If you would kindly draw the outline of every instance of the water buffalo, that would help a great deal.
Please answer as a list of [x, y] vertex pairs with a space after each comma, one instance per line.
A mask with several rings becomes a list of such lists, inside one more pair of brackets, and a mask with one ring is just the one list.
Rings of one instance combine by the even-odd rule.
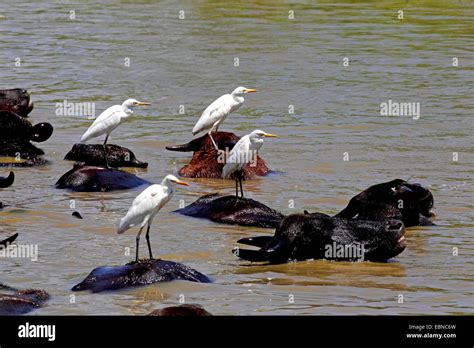
[[[190, 163], [179, 170], [179, 175], [184, 177], [197, 178], [222, 178], [222, 170], [225, 163], [224, 150], [230, 151], [240, 138], [233, 133], [223, 132], [214, 132], [213, 137], [220, 151], [217, 152], [208, 134], [195, 139], [186, 144], [166, 147], [169, 151], [193, 152], [193, 156]], [[266, 176], [270, 171], [265, 162], [259, 155], [255, 164], [247, 164], [243, 171], [243, 180], [249, 180], [256, 176]], [[235, 177], [231, 176], [232, 180]]]
[[18, 290], [2, 284], [0, 284], [0, 288], [3, 292], [0, 292], [0, 315], [18, 315], [25, 314], [33, 310], [41, 307], [49, 298], [49, 294], [45, 290], [36, 289]]
[[79, 192], [106, 192], [118, 190], [122, 190], [134, 188], [142, 185], [149, 184], [149, 182], [130, 173], [115, 169], [95, 166], [87, 166], [79, 164], [76, 164], [72, 169], [61, 176], [56, 183], [56, 187], [60, 189], [68, 189]]
[[33, 108], [29, 95], [25, 90], [17, 89], [12, 90], [0, 90], [0, 156], [15, 158], [10, 163], [2, 162], [3, 165], [24, 166], [29, 166], [45, 164], [46, 162], [41, 156], [45, 153], [30, 142], [43, 142], [50, 138], [53, 132], [53, 127], [48, 123], [40, 123], [33, 126], [30, 121], [26, 118]]
[[254, 246], [260, 250], [254, 250], [235, 248], [234, 253], [243, 259], [255, 262], [283, 263], [292, 260], [321, 259], [344, 261], [385, 261], [400, 254], [406, 248], [406, 241], [404, 236], [405, 230], [403, 223], [399, 220], [372, 221], [368, 220], [357, 220], [334, 217], [319, 213], [311, 214], [294, 214], [287, 217], [280, 223], [273, 236], [260, 236], [240, 239], [238, 243]]
[[434, 200], [432, 193], [427, 189], [416, 183], [411, 184], [401, 179], [396, 179], [391, 181], [371, 186], [351, 199], [346, 207], [335, 216], [339, 217], [363, 219], [378, 220], [383, 220], [393, 218], [402, 220], [406, 227], [421, 225], [432, 225], [430, 218], [434, 216], [433, 208]]
[[207, 311], [202, 307], [198, 305], [190, 304], [181, 304], [183, 305], [167, 307], [155, 310], [148, 314], [148, 316], [169, 316], [186, 317], [209, 316], [213, 315]]
[[245, 226], [249, 226], [269, 228], [274, 228], [278, 226], [284, 215], [277, 211], [255, 200], [247, 198], [238, 198], [234, 195], [230, 196], [222, 196], [215, 193], [201, 197], [191, 204], [181, 209], [176, 210], [175, 212], [188, 216], [208, 219], [215, 222]]
[[[433, 196], [430, 191], [418, 184], [412, 184], [400, 179], [396, 179], [389, 182], [375, 185], [370, 187], [351, 199], [347, 207], [336, 215], [337, 217], [362, 219], [367, 220], [377, 220], [398, 219], [403, 221], [406, 226], [423, 225], [432, 225], [430, 218], [435, 215], [432, 211], [433, 203]], [[246, 198], [235, 198], [235, 196], [221, 196], [217, 194], [209, 194], [200, 198], [191, 204], [175, 212], [189, 216], [208, 219], [215, 222], [247, 226], [276, 228], [285, 216], [281, 213], [257, 201]]]
[[[83, 144], [79, 143], [74, 145], [73, 148], [67, 153], [64, 159], [67, 160], [80, 162], [86, 165], [97, 166], [106, 166], [106, 161], [105, 161], [103, 145], [99, 144]], [[127, 148], [112, 144], [106, 144], [107, 152], [107, 158], [109, 166], [115, 168], [126, 167], [148, 168], [148, 163], [137, 160], [135, 154]]]
[[17, 88], [15, 89], [6, 89], [0, 90], [0, 110], [7, 111], [11, 112], [22, 117], [27, 117], [29, 113], [33, 110], [34, 105], [32, 101], [28, 92], [24, 89]]
[[72, 288], [72, 291], [90, 290], [95, 293], [105, 291], [152, 284], [160, 282], [165, 282], [175, 280], [184, 280], [196, 282], [207, 283], [212, 282], [209, 278], [203, 274], [183, 264], [159, 259], [147, 259], [136, 262], [134, 261], [122, 266], [105, 266], [94, 269], [83, 281]]

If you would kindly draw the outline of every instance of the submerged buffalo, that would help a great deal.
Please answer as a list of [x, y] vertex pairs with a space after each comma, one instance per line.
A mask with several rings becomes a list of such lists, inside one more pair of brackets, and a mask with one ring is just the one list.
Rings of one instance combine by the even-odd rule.
[[11, 112], [19, 116], [23, 117], [27, 117], [29, 113], [33, 110], [34, 105], [27, 90], [23, 89], [15, 88], [17, 89], [6, 89], [0, 90], [0, 110], [7, 111]]
[[188, 317], [212, 316], [212, 314], [205, 310], [202, 306], [191, 304], [181, 304], [183, 305], [167, 307], [155, 310], [148, 314], [148, 316], [167, 316]]
[[185, 280], [194, 282], [207, 283], [212, 282], [209, 278], [203, 274], [187, 266], [180, 263], [158, 259], [148, 259], [144, 260], [134, 261], [122, 266], [105, 266], [94, 269], [83, 281], [72, 288], [72, 291], [90, 290], [95, 293], [105, 291], [145, 285], [176, 280]]
[[134, 188], [142, 185], [149, 184], [149, 182], [136, 176], [136, 175], [116, 169], [76, 164], [72, 169], [64, 174], [56, 183], [56, 187], [60, 189], [68, 189], [79, 192], [106, 192], [118, 190], [124, 190]]
[[215, 222], [245, 226], [249, 226], [269, 228], [274, 228], [278, 226], [284, 215], [277, 211], [255, 200], [247, 198], [239, 198], [235, 196], [223, 196], [216, 193], [205, 195], [186, 207], [175, 211], [176, 212], [188, 216], [208, 219]]
[[432, 193], [427, 189], [416, 183], [411, 184], [401, 179], [396, 179], [391, 181], [371, 186], [351, 199], [346, 207], [336, 215], [338, 217], [377, 220], [383, 220], [392, 218], [402, 220], [407, 227], [419, 225], [433, 225], [430, 219], [435, 214], [432, 210], [434, 203], [434, 199]]
[[9, 162], [2, 162], [2, 165], [25, 166], [29, 166], [45, 164], [46, 160], [41, 157], [44, 153], [43, 151], [32, 144], [31, 142], [44, 142], [53, 134], [53, 127], [48, 123], [40, 123], [34, 126], [26, 118], [33, 108], [28, 92], [20, 89], [15, 89], [11, 90], [0, 90], [0, 156], [15, 158]]
[[0, 315], [18, 315], [25, 314], [40, 307], [46, 303], [49, 298], [49, 294], [45, 290], [36, 289], [18, 290], [2, 284], [0, 284]]
[[400, 254], [406, 248], [406, 241], [404, 236], [405, 230], [403, 223], [398, 220], [372, 221], [368, 220], [356, 220], [333, 217], [315, 212], [314, 214], [294, 214], [285, 218], [275, 232], [274, 236], [262, 236], [240, 239], [238, 243], [254, 246], [261, 249], [253, 250], [237, 248], [233, 252], [240, 258], [255, 262], [283, 263], [291, 260], [324, 259], [342, 261], [376, 261], [383, 262]]
[[[230, 151], [240, 138], [233, 133], [223, 132], [214, 132], [212, 135], [220, 151], [216, 151], [211, 139], [208, 134], [193, 140], [186, 144], [166, 147], [169, 151], [193, 152], [193, 156], [190, 163], [179, 170], [179, 175], [184, 177], [195, 178], [222, 178], [222, 171], [225, 161], [223, 154], [226, 149]], [[243, 171], [243, 180], [249, 180], [256, 176], [266, 176], [270, 171], [265, 162], [260, 156], [257, 156], [256, 162], [247, 164]], [[235, 177], [231, 176], [232, 180]]]
[[[104, 146], [101, 144], [83, 144], [79, 143], [74, 145], [72, 149], [67, 153], [64, 159], [74, 161], [80, 162], [86, 165], [95, 166], [105, 166], [107, 165], [104, 154]], [[148, 168], [148, 163], [137, 160], [135, 154], [127, 148], [111, 144], [107, 144], [106, 147], [108, 165], [115, 168], [124, 167]]]
[[[412, 184], [400, 179], [396, 179], [389, 182], [375, 185], [370, 187], [351, 199], [347, 207], [334, 216], [350, 219], [354, 218], [368, 220], [376, 220], [399, 219], [407, 226], [422, 225], [433, 225], [430, 219], [434, 214], [432, 210], [434, 200], [430, 191], [418, 184]], [[285, 215], [257, 201], [246, 198], [237, 198], [233, 196], [222, 196], [216, 193], [203, 196], [191, 204], [175, 212], [189, 216], [208, 219], [215, 222], [245, 226], [276, 228], [283, 219]]]

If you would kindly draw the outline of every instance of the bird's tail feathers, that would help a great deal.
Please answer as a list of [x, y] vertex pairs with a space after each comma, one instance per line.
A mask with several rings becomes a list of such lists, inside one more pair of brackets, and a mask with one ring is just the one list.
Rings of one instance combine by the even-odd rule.
[[125, 217], [120, 220], [120, 222], [117, 231], [118, 234], [122, 234], [126, 231], [132, 227], [133, 227], [133, 224], [129, 224], [126, 218], [127, 217]]
[[88, 131], [86, 131], [82, 136], [80, 140], [81, 143], [83, 143], [90, 139], [90, 135]]

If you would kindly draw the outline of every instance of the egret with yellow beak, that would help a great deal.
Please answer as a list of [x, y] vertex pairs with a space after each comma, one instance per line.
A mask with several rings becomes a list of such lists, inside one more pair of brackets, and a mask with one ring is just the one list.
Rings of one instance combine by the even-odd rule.
[[225, 94], [217, 99], [205, 109], [192, 131], [193, 135], [195, 135], [203, 131], [208, 130], [208, 133], [216, 150], [219, 150], [211, 134], [213, 131], [217, 131], [220, 124], [228, 117], [230, 113], [236, 110], [242, 106], [245, 100], [244, 95], [248, 93], [256, 92], [256, 90], [243, 87], [238, 87], [230, 94]]
[[136, 262], [138, 262], [139, 248], [139, 241], [141, 233], [145, 225], [147, 225], [146, 239], [147, 241], [150, 259], [153, 259], [149, 236], [150, 228], [154, 217], [170, 200], [174, 193], [176, 184], [187, 186], [190, 186], [187, 182], [181, 181], [173, 175], [168, 175], [162, 180], [161, 184], [154, 184], [148, 187], [135, 198], [125, 217], [122, 218], [119, 224], [117, 232], [121, 234], [133, 227], [139, 226], [140, 228], [136, 238]]
[[135, 99], [128, 99], [121, 105], [115, 105], [105, 110], [97, 117], [93, 123], [83, 135], [80, 142], [84, 142], [90, 139], [106, 134], [105, 140], [103, 144], [106, 167], [109, 168], [107, 157], [106, 144], [110, 133], [133, 114], [133, 109], [138, 106], [145, 106], [151, 104], [147, 102], [141, 102]]
[[249, 134], [242, 137], [233, 148], [230, 153], [223, 168], [222, 178], [229, 178], [231, 174], [235, 173], [236, 191], [236, 197], [239, 197], [238, 192], [238, 184], [240, 184], [241, 197], [243, 197], [242, 178], [242, 171], [246, 164], [250, 162], [256, 161], [258, 150], [262, 147], [265, 137], [277, 137], [276, 135], [267, 133], [261, 130], [255, 130]]

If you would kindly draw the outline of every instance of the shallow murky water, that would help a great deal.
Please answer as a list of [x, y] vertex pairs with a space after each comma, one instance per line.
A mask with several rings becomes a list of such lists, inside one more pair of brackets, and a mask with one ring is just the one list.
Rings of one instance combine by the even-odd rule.
[[[39, 245], [39, 260], [0, 259], [0, 281], [16, 287], [46, 288], [53, 295], [47, 306], [33, 314], [144, 314], [158, 307], [177, 303], [182, 293], [188, 303], [198, 303], [214, 314], [457, 314], [473, 312], [473, 147], [472, 143], [474, 3], [470, 1], [307, 1], [256, 1], [238, 3], [234, 1], [106, 1], [99, 5], [86, 1], [3, 1], [0, 5], [0, 87], [29, 89], [36, 106], [30, 117], [34, 123], [49, 121], [56, 127], [52, 139], [40, 145], [52, 164], [40, 168], [16, 169], [16, 184], [2, 191], [0, 200], [11, 206], [1, 211], [0, 238], [19, 231], [18, 243]], [[238, 238], [272, 231], [221, 225], [169, 213], [183, 200], [187, 205], [203, 194], [217, 191], [233, 193], [233, 183], [220, 180], [189, 180], [193, 187], [180, 189], [155, 220], [151, 241], [156, 255], [185, 263], [214, 278], [212, 285], [176, 282], [105, 294], [77, 293], [75, 305], [70, 303], [70, 288], [97, 266], [126, 263], [130, 257], [123, 255], [127, 246], [134, 252], [134, 230], [118, 237], [115, 227], [140, 189], [113, 193], [75, 193], [54, 189], [54, 182], [73, 165], [62, 158], [91, 122], [84, 116], [55, 116], [57, 102], [95, 102], [98, 112], [131, 96], [154, 104], [112, 133], [110, 142], [131, 148], [139, 159], [150, 162], [149, 169], [137, 173], [155, 183], [187, 162], [190, 154], [168, 152], [163, 147], [191, 140], [191, 129], [203, 109], [215, 98], [240, 85], [260, 90], [221, 127], [241, 135], [257, 128], [282, 136], [265, 143], [261, 155], [279, 173], [244, 184], [249, 196], [288, 214], [305, 209], [333, 214], [343, 208], [351, 196], [370, 185], [396, 178], [412, 178], [428, 187], [434, 193], [438, 227], [408, 229], [408, 248], [391, 263], [338, 263], [323, 261], [301, 262], [275, 266], [250, 266], [230, 253]], [[421, 118], [380, 116], [380, 103], [390, 100], [421, 103]], [[71, 199], [85, 220], [71, 218]], [[397, 20], [398, 9], [404, 9], [404, 20]], [[288, 20], [289, 10], [294, 10], [295, 20]], [[343, 57], [349, 57], [349, 67], [343, 67]], [[15, 58], [21, 58], [21, 67], [15, 67]], [[185, 105], [185, 114], [179, 114], [179, 105]], [[453, 68], [453, 57], [458, 58], [459, 66]], [[453, 256], [453, 247], [459, 248], [459, 256]], [[125, 58], [130, 58], [130, 67], [124, 67]], [[459, 161], [453, 161], [453, 152], [458, 153]], [[183, 9], [185, 20], [177, 18]], [[346, 151], [350, 161], [342, 161]], [[77, 19], [68, 18], [73, 10]]]

